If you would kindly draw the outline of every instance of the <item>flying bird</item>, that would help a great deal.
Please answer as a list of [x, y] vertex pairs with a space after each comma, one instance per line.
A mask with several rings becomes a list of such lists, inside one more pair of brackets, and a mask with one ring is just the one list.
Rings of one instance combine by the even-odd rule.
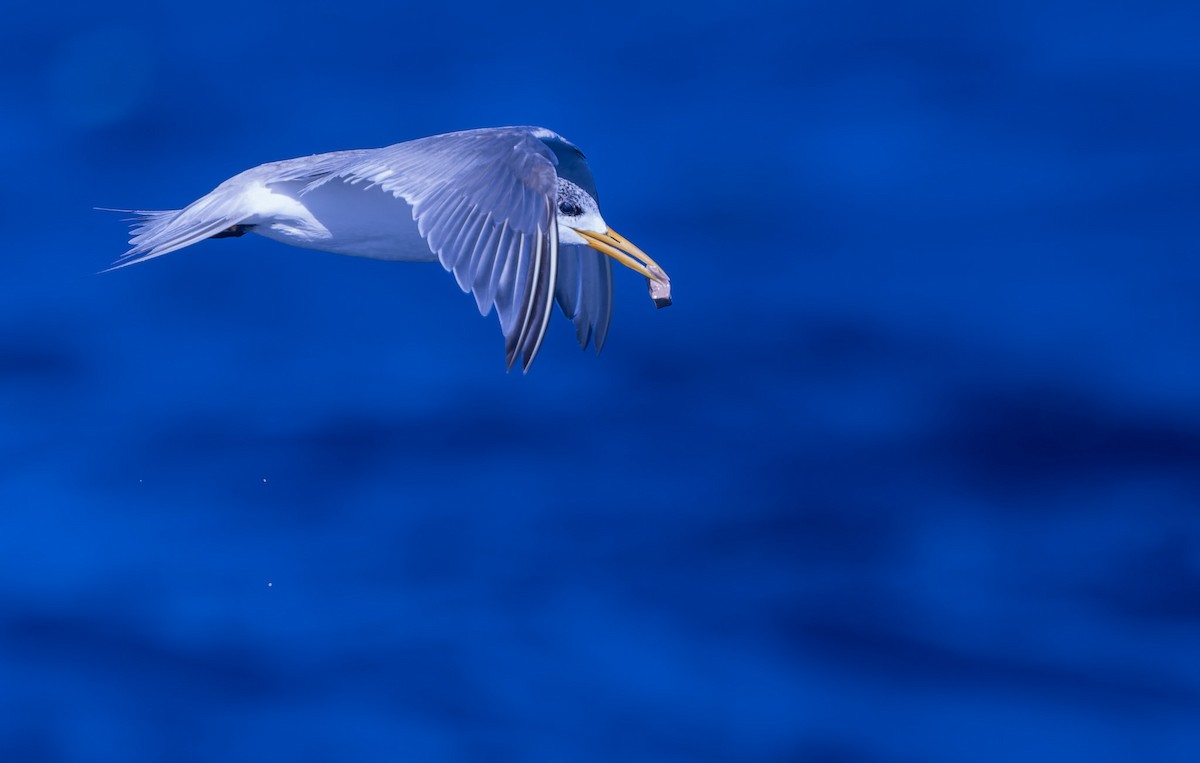
[[134, 214], [130, 248], [109, 270], [149, 260], [210, 238], [238, 237], [252, 232], [296, 247], [385, 260], [439, 262], [475, 300], [482, 316], [495, 307], [505, 339], [507, 368], [520, 360], [526, 372], [540, 349], [555, 301], [574, 324], [579, 345], [602, 349], [611, 319], [613, 300], [613, 259], [647, 278], [650, 294], [659, 308], [670, 304], [670, 279], [650, 257], [609, 227], [600, 214], [594, 180], [582, 151], [558, 134], [540, 127], [502, 127], [447, 133], [374, 149], [338, 151], [263, 164], [234, 176], [180, 210], [118, 210]]

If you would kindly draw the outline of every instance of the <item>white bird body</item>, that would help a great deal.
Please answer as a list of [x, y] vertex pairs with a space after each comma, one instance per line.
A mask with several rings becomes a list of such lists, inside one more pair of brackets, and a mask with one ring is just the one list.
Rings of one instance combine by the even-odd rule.
[[378, 188], [363, 189], [342, 183], [327, 183], [305, 194], [303, 182], [291, 181], [269, 185], [259, 180], [241, 189], [240, 196], [249, 214], [243, 224], [253, 226], [252, 232], [292, 246], [347, 255], [386, 260], [435, 262], [438, 258], [420, 235], [409, 204]]
[[488, 128], [441, 135], [382, 148], [333, 152], [260, 165], [232, 177], [182, 210], [138, 211], [130, 249], [113, 268], [151, 259], [209, 238], [236, 236], [251, 232], [297, 247], [355, 256], [398, 261], [437, 261], [454, 274], [462, 290], [473, 292], [482, 315], [496, 308], [505, 335], [508, 366], [521, 356], [526, 371], [539, 350], [554, 301], [575, 324], [580, 346], [603, 346], [612, 310], [611, 257], [649, 277], [658, 305], [669, 304], [669, 278], [645, 254], [610, 229], [600, 215], [591, 174], [582, 153], [565, 139], [543, 128]]

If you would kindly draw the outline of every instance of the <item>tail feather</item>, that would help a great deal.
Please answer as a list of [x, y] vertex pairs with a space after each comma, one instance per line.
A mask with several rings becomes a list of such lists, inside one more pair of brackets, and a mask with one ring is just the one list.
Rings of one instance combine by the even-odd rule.
[[103, 210], [130, 213], [131, 228], [130, 249], [102, 273], [118, 269], [149, 260], [191, 245], [244, 222], [250, 215], [231, 216], [227, 205], [212, 204], [208, 196], [180, 210], [142, 210], [108, 209]]

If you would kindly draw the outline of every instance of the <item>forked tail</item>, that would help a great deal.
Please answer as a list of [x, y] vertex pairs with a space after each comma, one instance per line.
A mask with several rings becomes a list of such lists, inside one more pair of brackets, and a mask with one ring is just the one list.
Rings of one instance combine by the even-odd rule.
[[249, 215], [231, 215], [231, 205], [214, 200], [211, 193], [181, 210], [155, 210], [101, 209], [132, 214], [130, 249], [104, 272], [121, 268], [161, 256], [212, 237], [241, 235], [250, 228], [243, 224]]

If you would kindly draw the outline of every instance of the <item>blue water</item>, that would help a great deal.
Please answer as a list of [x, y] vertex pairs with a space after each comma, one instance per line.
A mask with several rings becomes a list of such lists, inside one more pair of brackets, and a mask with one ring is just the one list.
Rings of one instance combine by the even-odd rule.
[[[0, 213], [4, 239], [0, 308], [0, 761], [71, 761], [825, 761], [1200, 760], [1200, 488], [1199, 13], [1180, 4], [1044, 3], [435, 4], [217, 2], [198, 4], [11, 4], [0, 27]], [[581, 145], [593, 165], [606, 218], [672, 275], [676, 305], [656, 312], [636, 274], [617, 272], [617, 313], [603, 354], [579, 353], [569, 322], [557, 317], [530, 375], [505, 374], [501, 333], [438, 267], [387, 263], [295, 250], [255, 236], [209, 242], [132, 269], [98, 275], [126, 246], [121, 219], [92, 207], [180, 207], [234, 173], [268, 160], [502, 124], [544, 124]]]

